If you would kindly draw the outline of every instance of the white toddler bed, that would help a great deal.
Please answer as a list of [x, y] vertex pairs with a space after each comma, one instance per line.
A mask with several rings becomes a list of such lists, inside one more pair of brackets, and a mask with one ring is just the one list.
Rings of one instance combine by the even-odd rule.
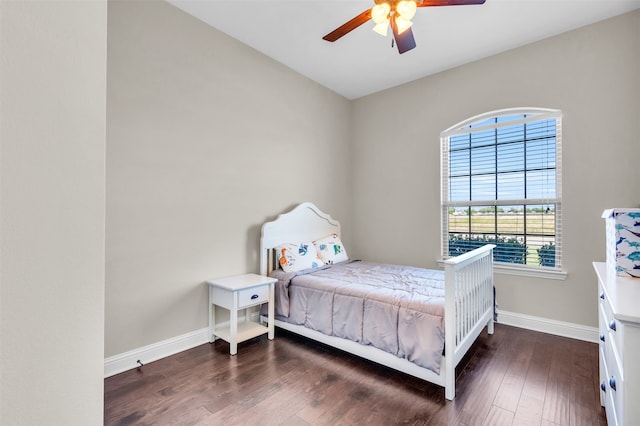
[[[405, 357], [400, 357], [371, 345], [342, 338], [276, 318], [275, 325], [281, 328], [353, 354], [444, 387], [446, 399], [452, 400], [455, 396], [455, 368], [486, 325], [489, 334], [493, 333], [494, 304], [492, 252], [494, 245], [487, 245], [475, 250], [445, 261], [444, 282], [444, 352], [441, 358], [438, 372], [410, 361]], [[302, 203], [291, 211], [281, 215], [275, 220], [262, 225], [261, 249], [261, 275], [269, 275], [279, 268], [275, 248], [284, 243], [299, 243], [317, 240], [332, 234], [340, 236], [340, 223], [311, 203]]]

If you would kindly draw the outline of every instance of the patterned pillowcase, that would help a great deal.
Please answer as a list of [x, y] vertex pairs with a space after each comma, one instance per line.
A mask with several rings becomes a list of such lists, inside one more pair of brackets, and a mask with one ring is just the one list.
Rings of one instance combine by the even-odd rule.
[[315, 241], [314, 244], [320, 257], [325, 264], [332, 264], [348, 260], [348, 256], [345, 248], [341, 240], [336, 234], [333, 234]]
[[319, 257], [314, 246], [310, 241], [305, 243], [296, 244], [288, 243], [282, 244], [276, 247], [277, 257], [279, 263], [282, 269], [286, 272], [293, 272], [308, 269], [314, 269], [324, 266], [323, 262]]

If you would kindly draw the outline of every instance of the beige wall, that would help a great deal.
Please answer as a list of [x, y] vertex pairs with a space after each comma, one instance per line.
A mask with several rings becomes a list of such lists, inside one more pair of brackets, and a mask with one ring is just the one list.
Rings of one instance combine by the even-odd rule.
[[107, 6], [105, 1], [10, 2], [2, 0], [0, 7], [0, 193], [0, 425], [97, 425], [103, 422], [104, 284], [104, 232], [106, 93], [106, 44]]
[[[363, 258], [433, 267], [439, 255], [440, 217], [439, 133], [453, 124], [480, 113], [504, 108], [526, 106], [556, 108], [563, 111], [563, 224], [564, 268], [569, 274], [565, 281], [497, 275], [498, 304], [502, 310], [591, 326], [597, 326], [596, 278], [590, 262], [604, 259], [604, 224], [599, 214], [607, 207], [640, 206], [639, 181], [640, 135], [640, 11], [631, 13], [570, 32], [354, 101], [352, 156], [353, 183], [352, 250]], [[380, 117], [387, 117], [386, 124], [380, 125]]]
[[351, 106], [348, 101], [164, 2], [132, 2], [110, 1], [108, 6], [107, 177], [106, 314], [106, 357], [207, 327], [207, 291], [204, 282], [207, 278], [259, 271], [258, 252], [260, 225], [265, 221], [303, 201], [312, 201], [344, 223], [348, 241], [350, 209], [348, 142]]

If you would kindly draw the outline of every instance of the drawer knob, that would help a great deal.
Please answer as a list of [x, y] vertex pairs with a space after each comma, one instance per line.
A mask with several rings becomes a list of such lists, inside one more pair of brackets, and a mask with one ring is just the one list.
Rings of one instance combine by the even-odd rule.
[[603, 381], [600, 385], [600, 387], [601, 391], [606, 392], [606, 385]]
[[599, 298], [600, 296], [600, 299], [604, 300], [605, 298], [604, 292], [600, 293]]
[[601, 333], [599, 339], [600, 337], [600, 341], [605, 342], [605, 337], [604, 333]]
[[609, 385], [615, 392], [616, 390], [616, 382], [615, 377], [612, 376], [609, 380]]
[[609, 325], [609, 328], [614, 331], [616, 331], [616, 324], [615, 320], [612, 320]]
[[251, 300], [255, 300], [255, 299], [259, 298], [259, 295], [257, 294], [255, 294], [251, 296]]

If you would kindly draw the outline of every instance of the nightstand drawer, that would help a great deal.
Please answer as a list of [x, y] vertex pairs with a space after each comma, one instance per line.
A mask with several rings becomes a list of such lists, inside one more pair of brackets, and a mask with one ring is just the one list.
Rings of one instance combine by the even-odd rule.
[[269, 298], [269, 285], [264, 285], [266, 286], [255, 287], [239, 291], [238, 294], [238, 308], [242, 308], [254, 305], [268, 302]]

